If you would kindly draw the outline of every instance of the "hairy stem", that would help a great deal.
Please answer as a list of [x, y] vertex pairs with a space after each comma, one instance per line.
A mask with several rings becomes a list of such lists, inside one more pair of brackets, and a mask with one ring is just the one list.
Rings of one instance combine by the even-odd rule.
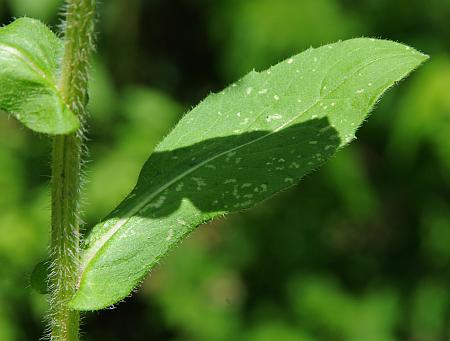
[[[79, 201], [81, 170], [81, 163], [83, 144], [83, 127], [77, 132], [71, 135], [55, 136], [53, 143], [52, 186], [52, 221], [51, 250], [52, 266], [50, 280], [51, 295], [50, 300], [51, 340], [60, 341], [74, 341], [79, 339], [79, 313], [70, 309], [67, 304], [76, 290], [79, 261], [80, 243], [79, 228], [80, 222]], [[95, 0], [68, 0], [64, 34], [65, 41], [59, 88], [66, 103], [84, 124], [86, 113], [89, 58], [93, 47], [93, 33], [95, 10]]]

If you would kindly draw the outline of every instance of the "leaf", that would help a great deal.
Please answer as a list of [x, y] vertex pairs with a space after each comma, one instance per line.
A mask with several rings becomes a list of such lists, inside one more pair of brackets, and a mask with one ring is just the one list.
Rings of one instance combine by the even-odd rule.
[[212, 94], [185, 116], [157, 148], [143, 167], [136, 186], [127, 198], [101, 223], [95, 226], [88, 238], [82, 256], [78, 289], [70, 304], [74, 309], [83, 310], [101, 309], [117, 302], [127, 296], [164, 255], [198, 225], [227, 213], [249, 208], [297, 182], [305, 175], [328, 159], [340, 148], [352, 140], [357, 129], [384, 91], [408, 74], [428, 57], [404, 45], [388, 41], [362, 38], [350, 40], [308, 50], [261, 73], [252, 72], [219, 94]]
[[38, 263], [35, 267], [30, 277], [30, 284], [32, 288], [41, 294], [46, 294], [50, 292], [48, 285], [48, 277], [50, 272], [49, 267], [50, 269], [50, 260], [47, 259]]
[[43, 24], [37, 20], [26, 18], [21, 18], [0, 29], [0, 109], [13, 115], [27, 127], [37, 132], [51, 134], [66, 134], [75, 131], [79, 126], [78, 119], [72, 112], [63, 100], [57, 86], [59, 65], [63, 48], [62, 43], [57, 36]]

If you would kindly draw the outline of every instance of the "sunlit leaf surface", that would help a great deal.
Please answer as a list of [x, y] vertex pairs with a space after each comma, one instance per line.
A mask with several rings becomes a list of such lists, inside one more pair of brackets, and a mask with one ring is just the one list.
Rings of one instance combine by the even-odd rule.
[[62, 42], [50, 29], [36, 19], [22, 18], [0, 29], [0, 109], [14, 116], [26, 126], [34, 131], [49, 134], [65, 134], [75, 131], [79, 126], [78, 118], [71, 112], [61, 96], [57, 86], [59, 63], [62, 51]]
[[132, 290], [168, 251], [196, 227], [204, 222], [227, 213], [249, 208], [297, 182], [306, 174], [326, 161], [340, 148], [354, 139], [354, 134], [385, 90], [403, 78], [425, 60], [426, 56], [404, 45], [388, 41], [362, 38], [345, 41], [309, 50], [282, 62], [263, 72], [252, 72], [220, 93], [211, 95], [186, 115], [156, 149], [142, 169], [137, 185], [127, 198], [101, 223], [95, 226], [87, 240], [82, 259], [78, 291], [71, 303], [73, 308], [83, 310], [101, 309], [117, 302], [127, 296]]

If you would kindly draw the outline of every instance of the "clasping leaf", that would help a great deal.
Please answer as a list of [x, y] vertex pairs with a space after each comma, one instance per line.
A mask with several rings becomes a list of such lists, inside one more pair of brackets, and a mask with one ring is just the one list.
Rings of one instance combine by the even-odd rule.
[[0, 109], [14, 116], [26, 126], [37, 132], [51, 134], [66, 134], [75, 131], [79, 126], [79, 121], [66, 104], [60, 94], [57, 86], [59, 65], [63, 48], [61, 41], [50, 29], [37, 20], [26, 18], [21, 18], [4, 27], [0, 28]]
[[165, 254], [195, 228], [204, 222], [228, 213], [246, 209], [295, 184], [307, 173], [317, 168], [353, 139], [357, 130], [382, 94], [428, 58], [424, 55], [407, 46], [389, 41], [370, 39], [354, 39], [308, 50], [262, 72], [252, 72], [220, 93], [211, 95], [183, 117], [175, 128], [156, 149], [144, 166], [135, 188], [121, 204], [101, 223], [95, 226], [87, 240], [82, 258], [77, 292], [70, 304], [76, 310], [92, 310], [104, 308], [126, 297]]

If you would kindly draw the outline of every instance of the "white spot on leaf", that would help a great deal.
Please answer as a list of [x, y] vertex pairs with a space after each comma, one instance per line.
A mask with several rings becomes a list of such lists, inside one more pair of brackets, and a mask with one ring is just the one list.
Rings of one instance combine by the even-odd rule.
[[184, 184], [185, 183], [181, 182], [179, 183], [178, 183], [175, 189], [178, 193], [179, 192], [183, 189], [184, 185]]
[[169, 229], [168, 236], [167, 234], [166, 241], [170, 241], [173, 237], [174, 234], [173, 229]]
[[278, 114], [275, 114], [267, 116], [266, 120], [267, 122], [271, 122], [273, 120], [278, 120], [282, 119], [282, 115]]

